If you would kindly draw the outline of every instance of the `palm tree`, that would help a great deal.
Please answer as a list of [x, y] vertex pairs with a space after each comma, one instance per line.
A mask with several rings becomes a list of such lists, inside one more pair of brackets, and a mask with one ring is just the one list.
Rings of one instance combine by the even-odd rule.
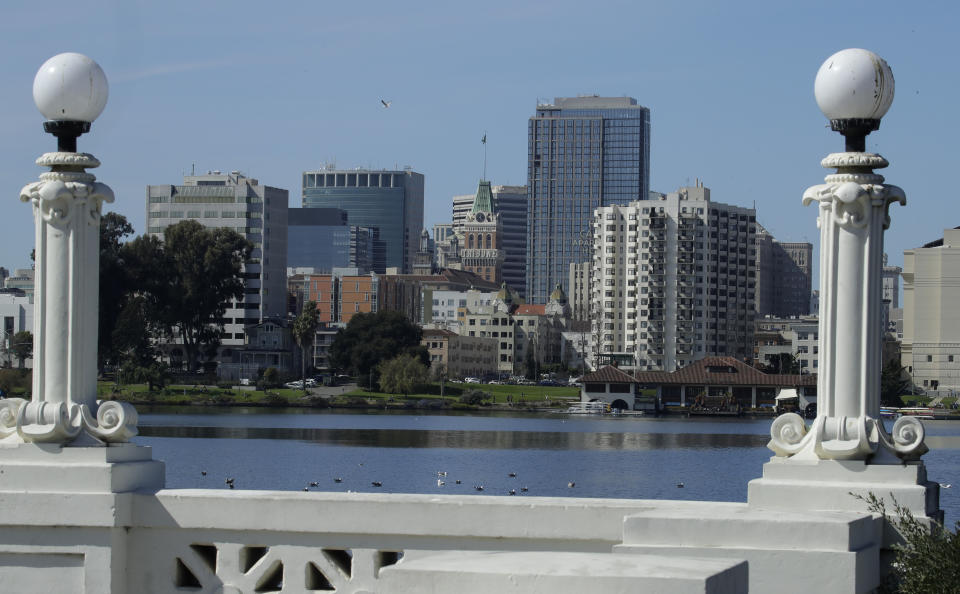
[[307, 301], [304, 305], [302, 311], [295, 320], [293, 326], [293, 334], [296, 341], [301, 350], [301, 387], [306, 395], [305, 371], [307, 350], [312, 347], [317, 326], [319, 325], [317, 306], [316, 301]]

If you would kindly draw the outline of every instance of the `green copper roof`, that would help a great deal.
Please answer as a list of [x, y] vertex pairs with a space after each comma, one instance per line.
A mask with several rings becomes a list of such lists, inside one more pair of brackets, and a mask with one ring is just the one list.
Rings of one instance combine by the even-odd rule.
[[472, 213], [483, 212], [493, 212], [491, 185], [489, 181], [480, 180], [479, 185], [471, 211]]

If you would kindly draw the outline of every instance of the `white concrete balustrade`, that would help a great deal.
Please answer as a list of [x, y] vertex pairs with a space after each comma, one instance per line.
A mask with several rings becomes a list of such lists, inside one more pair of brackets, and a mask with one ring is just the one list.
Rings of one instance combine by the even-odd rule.
[[[76, 140], [106, 103], [106, 81], [96, 63], [75, 53], [55, 57], [39, 72], [34, 94], [61, 146], [37, 162], [52, 169], [21, 193], [33, 205], [37, 234], [36, 358], [32, 400], [0, 399], [0, 592], [116, 594], [184, 592], [223, 593], [286, 592], [474, 594], [482, 592], [833, 593], [874, 592], [889, 561], [890, 532], [885, 519], [871, 514], [849, 493], [893, 495], [918, 518], [935, 518], [939, 515], [937, 485], [928, 482], [921, 457], [926, 450], [920, 422], [900, 421], [888, 436], [878, 418], [879, 262], [890, 202], [903, 202], [904, 194], [871, 171], [887, 162], [863, 151], [863, 135], [876, 128], [892, 97], [892, 74], [884, 61], [864, 50], [847, 50], [827, 59], [824, 89], [818, 74], [817, 96], [836, 129], [848, 134], [847, 151], [823, 162], [839, 170], [805, 195], [819, 204], [822, 239], [821, 334], [836, 343], [821, 350], [818, 417], [809, 429], [798, 415], [780, 417], [772, 426], [770, 447], [776, 454], [749, 486], [747, 503], [551, 498], [164, 489], [164, 466], [146, 448], [127, 443], [136, 432], [137, 414], [130, 406], [96, 402], [96, 231], [102, 202], [113, 198], [109, 189], [84, 171], [99, 164], [92, 156], [76, 152]], [[871, 99], [860, 113], [863, 97], [882, 98], [879, 112]]]

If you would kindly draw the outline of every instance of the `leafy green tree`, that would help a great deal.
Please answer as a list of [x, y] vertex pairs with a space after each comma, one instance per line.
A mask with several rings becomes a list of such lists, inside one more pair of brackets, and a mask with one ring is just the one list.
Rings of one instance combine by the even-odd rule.
[[116, 323], [128, 294], [131, 290], [130, 286], [130, 278], [127, 273], [121, 253], [123, 248], [122, 239], [133, 233], [133, 228], [124, 216], [110, 211], [101, 217], [99, 239], [99, 319], [98, 348], [98, 366], [102, 368], [106, 362], [116, 360], [117, 354], [113, 342], [113, 334]]
[[389, 309], [373, 313], [362, 313], [354, 315], [346, 327], [338, 331], [330, 347], [330, 361], [332, 366], [358, 378], [360, 384], [366, 387], [371, 387], [377, 383], [377, 366], [383, 361], [407, 353], [419, 358], [424, 365], [429, 364], [429, 356], [426, 348], [420, 345], [422, 333], [420, 328], [405, 318], [401, 313]]
[[121, 368], [121, 374], [126, 380], [136, 383], [146, 383], [150, 392], [161, 390], [169, 383], [171, 377], [168, 367], [159, 361], [151, 361], [144, 365], [139, 365], [131, 361], [124, 364]]
[[305, 381], [307, 352], [313, 345], [316, 329], [319, 324], [319, 319], [316, 301], [307, 301], [303, 306], [303, 310], [296, 318], [293, 325], [293, 336], [301, 350], [301, 384], [305, 395], [307, 391]]
[[25, 360], [31, 357], [33, 352], [33, 336], [31, 332], [25, 330], [16, 333], [12, 336], [9, 348], [10, 352], [18, 359], [19, 364], [19, 368], [23, 369]]
[[264, 388], [271, 388], [279, 385], [280, 375], [278, 370], [273, 367], [269, 367], [264, 370], [261, 381]]
[[769, 362], [764, 372], [774, 374], [800, 374], [801, 370], [800, 361], [791, 353], [777, 353], [769, 356]]
[[909, 391], [912, 383], [906, 373], [906, 369], [896, 359], [892, 359], [883, 366], [881, 373], [881, 405], [901, 407], [904, 405], [901, 396]]
[[184, 220], [165, 229], [163, 250], [170, 267], [169, 283], [160, 312], [160, 320], [180, 337], [185, 351], [188, 369], [195, 370], [199, 355], [217, 346], [224, 325], [220, 321], [230, 301], [243, 298], [242, 264], [248, 259], [253, 247], [242, 235], [230, 229], [209, 229], [192, 220]]
[[530, 343], [525, 353], [524, 360], [525, 377], [529, 380], [536, 380], [537, 368], [536, 358], [534, 352], [533, 343]]
[[412, 393], [420, 386], [429, 382], [429, 368], [413, 354], [406, 353], [391, 359], [382, 361], [378, 366], [380, 388], [383, 392], [396, 394], [401, 393], [405, 395]]

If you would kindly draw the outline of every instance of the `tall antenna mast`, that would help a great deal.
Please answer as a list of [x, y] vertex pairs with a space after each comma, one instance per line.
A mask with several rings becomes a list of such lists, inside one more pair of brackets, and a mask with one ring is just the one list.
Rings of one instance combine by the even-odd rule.
[[482, 180], [486, 180], [487, 158], [487, 135], [486, 131], [485, 131], [481, 141], [483, 145], [484, 149], [484, 156], [483, 175]]

